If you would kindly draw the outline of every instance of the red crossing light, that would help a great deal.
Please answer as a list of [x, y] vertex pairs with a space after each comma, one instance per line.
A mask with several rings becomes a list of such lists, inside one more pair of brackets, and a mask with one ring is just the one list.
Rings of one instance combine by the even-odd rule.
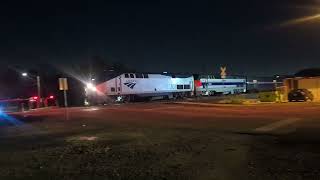
[[49, 99], [54, 99], [54, 96], [51, 95], [50, 97], [49, 95]]
[[196, 87], [201, 87], [202, 86], [202, 82], [199, 80], [195, 80], [194, 83]]

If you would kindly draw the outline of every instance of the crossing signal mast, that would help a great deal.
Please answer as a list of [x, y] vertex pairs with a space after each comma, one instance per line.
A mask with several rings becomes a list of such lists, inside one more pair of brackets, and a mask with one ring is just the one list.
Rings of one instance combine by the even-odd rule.
[[224, 67], [220, 67], [221, 74], [220, 72], [221, 79], [225, 79], [227, 75], [227, 73], [226, 72], [227, 68], [225, 65]]

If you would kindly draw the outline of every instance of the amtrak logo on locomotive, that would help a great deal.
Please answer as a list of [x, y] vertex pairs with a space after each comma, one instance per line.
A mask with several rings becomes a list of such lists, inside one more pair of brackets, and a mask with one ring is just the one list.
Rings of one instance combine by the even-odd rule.
[[133, 89], [136, 84], [136, 82], [134, 81], [128, 81], [123, 84], [132, 89]]

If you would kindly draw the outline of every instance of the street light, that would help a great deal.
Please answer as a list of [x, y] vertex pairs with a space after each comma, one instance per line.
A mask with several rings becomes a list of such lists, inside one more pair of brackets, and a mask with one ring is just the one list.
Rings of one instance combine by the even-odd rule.
[[[37, 92], [38, 96], [36, 96], [40, 99], [39, 100], [37, 104], [38, 108], [39, 108], [42, 101], [41, 96], [41, 87], [40, 80], [40, 76], [37, 75], [36, 77], [37, 85]], [[28, 75], [29, 74], [25, 72], [21, 74], [23, 77], [29, 77], [27, 76], [31, 77], [32, 76]]]

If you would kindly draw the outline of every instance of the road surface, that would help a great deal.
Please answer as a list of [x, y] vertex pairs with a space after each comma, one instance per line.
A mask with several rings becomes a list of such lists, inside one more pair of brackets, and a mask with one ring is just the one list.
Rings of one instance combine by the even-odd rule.
[[61, 109], [55, 108], [8, 115], [9, 120], [2, 119], [0, 130], [2, 146], [0, 153], [0, 177], [6, 178], [14, 176], [19, 177], [33, 177], [42, 178], [55, 177], [59, 179], [77, 179], [81, 177], [85, 179], [136, 179], [314, 179], [320, 176], [320, 132], [320, 104], [312, 103], [267, 104], [251, 105], [219, 105], [203, 103], [138, 103], [114, 105], [110, 106]]

